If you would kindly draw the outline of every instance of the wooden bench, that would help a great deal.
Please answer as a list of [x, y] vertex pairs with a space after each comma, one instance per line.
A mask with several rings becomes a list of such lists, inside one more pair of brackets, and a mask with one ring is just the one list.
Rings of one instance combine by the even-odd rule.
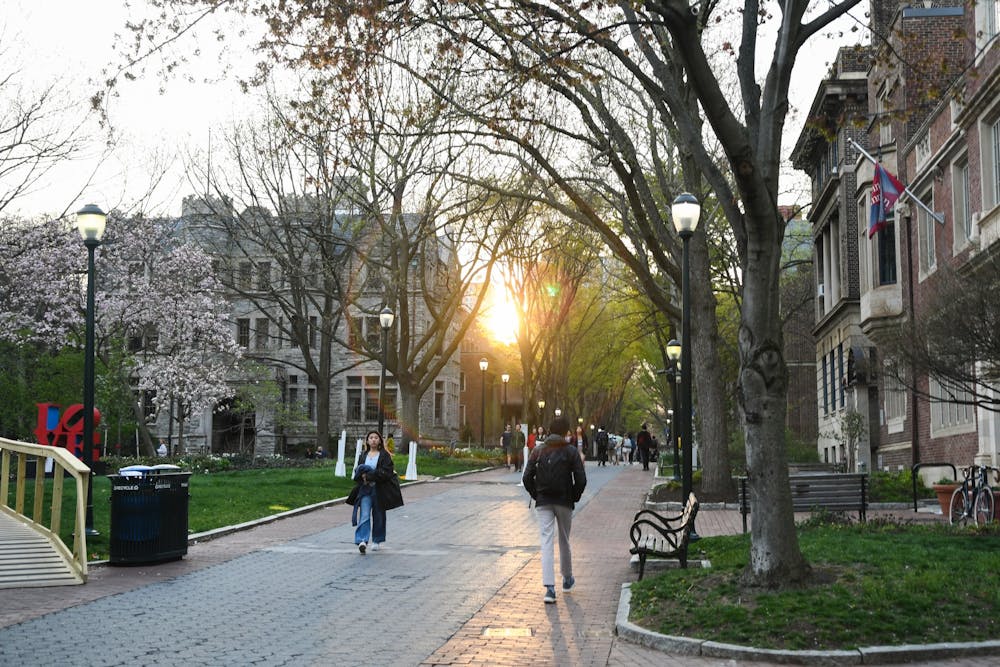
[[[867, 473], [810, 473], [789, 476], [793, 510], [799, 512], [820, 509], [839, 511], [858, 512], [860, 522], [866, 521], [867, 495]], [[743, 525], [743, 532], [747, 533], [747, 515], [751, 510], [747, 477], [739, 477], [739, 502]]]
[[689, 539], [699, 505], [695, 495], [691, 492], [681, 514], [673, 517], [665, 517], [651, 510], [641, 510], [636, 513], [630, 528], [630, 537], [632, 544], [630, 553], [639, 556], [639, 581], [643, 578], [646, 559], [650, 556], [661, 558], [678, 559], [681, 567], [686, 569]]

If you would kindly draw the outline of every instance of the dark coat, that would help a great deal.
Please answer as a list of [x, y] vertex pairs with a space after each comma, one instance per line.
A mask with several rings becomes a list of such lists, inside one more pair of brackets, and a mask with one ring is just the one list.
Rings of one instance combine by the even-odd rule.
[[[397, 508], [403, 505], [403, 501], [398, 476], [395, 471], [392, 458], [388, 451], [384, 450], [380, 452], [378, 461], [374, 471], [368, 474], [368, 480], [375, 482], [375, 490], [379, 509], [385, 511]], [[359, 476], [346, 500], [348, 504], [355, 505], [361, 492], [362, 482]]]
[[[576, 446], [566, 443], [564, 437], [557, 435], [549, 435], [542, 445], [537, 445], [532, 451], [524, 468], [522, 483], [537, 505], [558, 504], [573, 508], [582, 496], [587, 483], [584, 465]], [[563, 482], [557, 491], [539, 493], [536, 482], [536, 471], [540, 460], [545, 465], [553, 465]]]

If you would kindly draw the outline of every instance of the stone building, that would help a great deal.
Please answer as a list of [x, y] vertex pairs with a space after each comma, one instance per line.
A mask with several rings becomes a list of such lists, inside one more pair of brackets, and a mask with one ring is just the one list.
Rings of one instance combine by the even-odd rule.
[[[184, 450], [223, 453], [308, 455], [321, 445], [333, 455], [342, 432], [352, 453], [356, 441], [383, 420], [385, 436], [393, 435], [399, 450], [405, 434], [424, 442], [448, 442], [458, 437], [459, 417], [460, 354], [457, 349], [440, 363], [441, 369], [421, 397], [403, 396], [395, 375], [389, 370], [381, 384], [383, 357], [391, 370], [406, 362], [398, 357], [403, 342], [426, 339], [433, 325], [422, 290], [442, 288], [457, 263], [452, 249], [440, 237], [423, 238], [405, 272], [390, 274], [386, 238], [353, 211], [316, 201], [282, 202], [282, 213], [250, 208], [237, 212], [229, 201], [213, 197], [187, 197], [184, 203], [177, 233], [201, 245], [211, 256], [230, 308], [233, 336], [243, 349], [246, 363], [230, 378], [234, 394], [203, 414], [188, 415], [184, 422]], [[178, 438], [180, 425], [161, 413], [154, 430], [157, 436]], [[408, 399], [415, 402], [417, 423], [403, 424], [401, 404]], [[378, 313], [390, 303], [397, 308], [390, 329], [383, 330]], [[322, 419], [328, 425], [329, 441], [317, 442], [317, 426]], [[407, 275], [405, 289], [393, 282], [392, 275]], [[401, 216], [398, 225], [416, 225], [414, 216]], [[448, 322], [443, 337], [454, 338], [456, 328]]]

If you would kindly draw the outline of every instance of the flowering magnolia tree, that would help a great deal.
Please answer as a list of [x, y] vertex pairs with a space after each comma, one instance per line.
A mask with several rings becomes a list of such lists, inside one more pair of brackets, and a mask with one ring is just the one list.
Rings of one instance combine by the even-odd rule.
[[[235, 391], [225, 380], [241, 356], [226, 318], [226, 308], [212, 274], [210, 260], [197, 246], [186, 242], [167, 220], [111, 217], [97, 256], [95, 308], [98, 358], [105, 365], [108, 377], [133, 388], [133, 407], [145, 453], [153, 455], [153, 444], [145, 425], [142, 397], [148, 391], [158, 409], [175, 399], [183, 408], [176, 413], [182, 417], [194, 409], [211, 407]], [[11, 221], [0, 230], [0, 255], [13, 258], [0, 269], [0, 339], [22, 344], [43, 344], [54, 348], [83, 346], [87, 254], [76, 231], [66, 221]]]

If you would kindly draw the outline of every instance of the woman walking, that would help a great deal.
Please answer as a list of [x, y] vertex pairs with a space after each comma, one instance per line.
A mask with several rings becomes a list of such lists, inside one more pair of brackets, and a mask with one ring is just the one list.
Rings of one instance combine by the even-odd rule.
[[369, 542], [373, 551], [378, 549], [386, 537], [386, 512], [403, 505], [400, 487], [391, 455], [387, 450], [378, 431], [370, 431], [366, 437], [367, 450], [364, 458], [354, 473], [355, 485], [345, 502], [354, 506], [351, 525], [356, 526], [354, 541], [361, 554], [366, 554]]

